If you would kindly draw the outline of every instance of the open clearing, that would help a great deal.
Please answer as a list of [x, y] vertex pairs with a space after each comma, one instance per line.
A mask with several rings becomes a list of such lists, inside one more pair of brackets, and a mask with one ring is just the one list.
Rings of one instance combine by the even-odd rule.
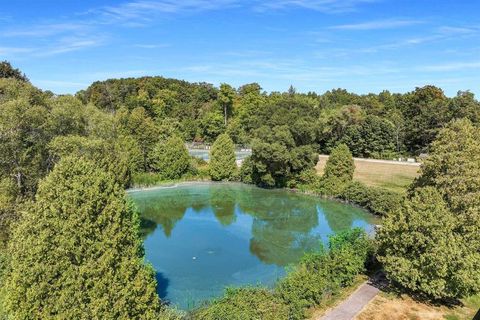
[[464, 305], [453, 308], [449, 308], [444, 306], [437, 306], [418, 302], [405, 295], [400, 296], [382, 293], [374, 298], [355, 319], [358, 320], [382, 320], [386, 319], [393, 320], [435, 320], [439, 319], [456, 320], [469, 320], [473, 318], [477, 310], [480, 306], [480, 296], [475, 296], [463, 301]]
[[[355, 161], [355, 166], [354, 179], [364, 183], [369, 186], [375, 186], [398, 192], [404, 192], [409, 184], [419, 175], [419, 164], [412, 164], [396, 163], [388, 161], [381, 161], [366, 159], [357, 159]], [[329, 156], [320, 156], [319, 161], [316, 166], [317, 173], [322, 174], [327, 160]]]

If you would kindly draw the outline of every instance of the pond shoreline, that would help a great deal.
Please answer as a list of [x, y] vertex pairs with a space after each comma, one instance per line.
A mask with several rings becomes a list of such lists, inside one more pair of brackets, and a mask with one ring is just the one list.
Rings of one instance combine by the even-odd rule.
[[204, 179], [206, 180], [192, 180], [173, 182], [168, 182], [161, 184], [145, 187], [138, 187], [130, 188], [126, 189], [127, 194], [131, 193], [164, 189], [170, 189], [179, 187], [184, 186], [194, 185], [196, 184], [201, 185], [212, 184], [232, 184], [252, 186], [256, 187], [260, 189], [269, 190], [282, 190], [294, 193], [306, 195], [319, 198], [325, 200], [335, 201], [336, 202], [349, 205], [356, 208], [359, 208], [366, 211], [376, 217], [381, 218], [380, 215], [375, 214], [366, 208], [355, 203], [351, 201], [346, 200], [334, 197], [323, 195], [310, 190], [303, 190], [296, 188], [274, 188], [270, 189], [266, 188], [262, 188], [252, 184], [247, 184], [242, 182], [236, 181], [215, 181]]

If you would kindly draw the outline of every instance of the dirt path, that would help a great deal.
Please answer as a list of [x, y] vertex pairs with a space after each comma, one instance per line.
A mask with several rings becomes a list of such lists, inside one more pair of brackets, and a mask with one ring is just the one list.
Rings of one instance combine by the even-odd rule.
[[367, 304], [376, 296], [379, 291], [379, 289], [373, 286], [370, 283], [366, 282], [358, 288], [358, 289], [339, 305], [328, 312], [325, 315], [318, 318], [315, 320], [350, 320], [354, 319]]

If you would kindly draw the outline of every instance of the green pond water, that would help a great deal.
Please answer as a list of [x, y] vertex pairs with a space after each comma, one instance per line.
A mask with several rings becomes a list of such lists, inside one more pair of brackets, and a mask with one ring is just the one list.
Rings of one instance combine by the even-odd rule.
[[141, 229], [144, 240], [146, 259], [155, 267], [160, 297], [183, 309], [189, 309], [208, 299], [220, 296], [226, 286], [255, 285], [259, 284], [270, 286], [279, 278], [285, 275], [286, 266], [298, 262], [305, 252], [318, 250], [320, 243], [326, 243], [330, 234], [355, 227], [361, 227], [372, 233], [376, 219], [368, 213], [358, 208], [340, 203], [282, 190], [267, 190], [248, 185], [228, 183], [197, 183], [128, 192], [141, 213]]

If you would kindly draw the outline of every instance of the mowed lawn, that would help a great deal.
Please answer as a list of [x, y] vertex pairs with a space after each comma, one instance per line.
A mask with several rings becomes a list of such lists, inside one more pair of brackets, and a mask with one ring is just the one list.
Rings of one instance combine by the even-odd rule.
[[[362, 182], [369, 186], [375, 186], [398, 192], [404, 192], [410, 183], [418, 176], [420, 167], [417, 165], [405, 164], [377, 161], [355, 159], [355, 165], [354, 180]], [[316, 167], [317, 173], [322, 174], [328, 157], [329, 156], [320, 156]]]

